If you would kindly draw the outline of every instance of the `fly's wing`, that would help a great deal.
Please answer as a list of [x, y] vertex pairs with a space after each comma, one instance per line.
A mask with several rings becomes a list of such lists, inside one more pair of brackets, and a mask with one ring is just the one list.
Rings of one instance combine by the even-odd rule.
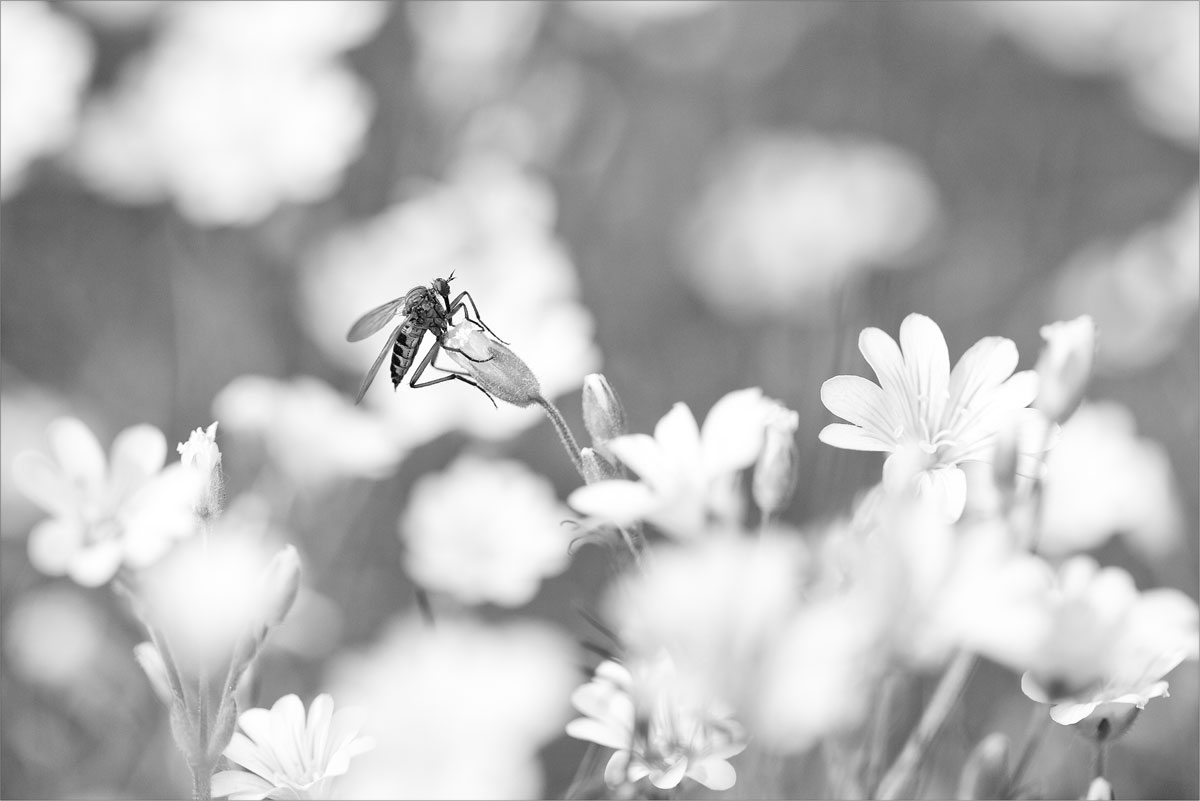
[[347, 340], [351, 342], [359, 341], [381, 330], [401, 309], [405, 301], [406, 297], [401, 297], [383, 304], [367, 312], [354, 323], [347, 335]]
[[393, 347], [404, 326], [398, 325], [389, 336], [385, 344], [374, 363], [367, 373], [357, 393], [355, 400], [355, 405], [361, 401], [386, 357]]

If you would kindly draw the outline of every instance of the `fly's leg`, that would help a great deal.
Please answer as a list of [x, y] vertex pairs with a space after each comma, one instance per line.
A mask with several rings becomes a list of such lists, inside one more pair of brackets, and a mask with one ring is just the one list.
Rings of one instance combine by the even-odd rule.
[[[430, 350], [415, 370], [409, 382], [411, 388], [422, 388], [457, 379], [477, 388], [498, 408], [494, 398], [476, 382], [466, 377], [466, 373], [446, 369], [432, 364], [442, 347], [440, 342], [435, 341]], [[430, 366], [447, 373], [447, 375], [417, 383], [424, 372]]]
[[[475, 302], [468, 291], [462, 291], [454, 300], [450, 305], [447, 314], [448, 317], [452, 317], [455, 312], [460, 308], [464, 309], [465, 316], [467, 320], [480, 326], [498, 340], [504, 344], [510, 344], [501, 338], [485, 323], [482, 320]], [[470, 311], [467, 310], [466, 300], [470, 302]], [[474, 314], [474, 317], [471, 316], [471, 310]]]

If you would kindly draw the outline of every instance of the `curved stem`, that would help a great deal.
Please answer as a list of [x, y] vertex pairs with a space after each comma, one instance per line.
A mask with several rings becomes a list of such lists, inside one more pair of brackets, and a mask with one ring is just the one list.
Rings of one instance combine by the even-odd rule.
[[918, 769], [923, 761], [930, 746], [940, 732], [963, 690], [973, 670], [976, 658], [974, 654], [964, 651], [955, 656], [952, 662], [943, 675], [918, 724], [911, 734], [903, 749], [880, 782], [877, 797], [881, 799], [896, 799], [905, 797]]
[[538, 395], [535, 400], [543, 408], [553, 424], [565, 449], [572, 461], [573, 466], [586, 482], [579, 446], [561, 414], [552, 402]]

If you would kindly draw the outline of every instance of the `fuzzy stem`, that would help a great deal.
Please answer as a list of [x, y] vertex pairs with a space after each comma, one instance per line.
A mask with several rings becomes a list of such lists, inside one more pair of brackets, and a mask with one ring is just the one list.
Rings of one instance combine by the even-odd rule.
[[565, 449], [578, 473], [586, 480], [579, 446], [561, 414], [553, 403], [539, 395], [534, 399], [543, 408], [553, 424]]
[[878, 799], [896, 799], [905, 797], [911, 783], [930, 746], [942, 729], [964, 688], [973, 670], [976, 659], [975, 655], [964, 651], [958, 654], [944, 673], [920, 720], [899, 755], [881, 780], [877, 795]]
[[192, 801], [211, 801], [211, 767], [207, 766], [192, 766], [193, 776], [193, 782]]
[[1105, 777], [1107, 744], [1104, 739], [1098, 739], [1096, 743], [1096, 748], [1094, 760], [1093, 778], [1101, 778]]

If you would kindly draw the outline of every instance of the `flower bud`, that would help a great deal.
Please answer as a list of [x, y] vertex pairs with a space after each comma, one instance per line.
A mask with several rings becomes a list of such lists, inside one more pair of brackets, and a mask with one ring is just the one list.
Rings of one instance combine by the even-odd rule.
[[219, 513], [223, 502], [223, 480], [221, 466], [221, 454], [215, 442], [215, 435], [218, 423], [214, 422], [206, 429], [197, 428], [191, 434], [187, 442], [178, 444], [177, 450], [185, 470], [191, 475], [196, 487], [196, 495], [193, 507], [198, 517], [205, 519], [213, 517]]
[[262, 576], [263, 604], [263, 623], [268, 629], [277, 626], [282, 622], [293, 605], [299, 589], [301, 568], [299, 555], [296, 548], [289, 544], [276, 555], [264, 570]]
[[542, 401], [540, 383], [528, 366], [505, 345], [488, 337], [470, 322], [463, 322], [452, 327], [443, 339], [445, 345], [456, 350], [447, 350], [455, 362], [465, 369], [479, 386], [491, 395], [510, 404], [523, 408]]
[[170, 707], [172, 702], [172, 692], [166, 666], [157, 648], [150, 642], [141, 642], [132, 649], [136, 660], [145, 673], [155, 693], [164, 704]]
[[1090, 784], [1086, 797], [1086, 801], [1113, 801], [1114, 797], [1113, 789], [1110, 783], [1106, 778], [1100, 776], [1094, 778]]
[[795, 436], [799, 423], [798, 413], [788, 409], [776, 402], [772, 402], [772, 407], [766, 414], [763, 444], [754, 469], [752, 484], [752, 494], [763, 516], [768, 517], [781, 511], [790, 501], [796, 487], [798, 455]]
[[1042, 350], [1035, 368], [1039, 378], [1039, 390], [1034, 406], [1054, 422], [1063, 423], [1079, 406], [1091, 375], [1096, 346], [1096, 327], [1091, 317], [1084, 315], [1073, 320], [1056, 322], [1042, 327], [1040, 333], [1046, 343]]
[[591, 484], [604, 480], [622, 478], [619, 470], [609, 461], [592, 448], [584, 447], [580, 452], [583, 476], [587, 484]]
[[992, 733], [979, 742], [970, 754], [963, 767], [956, 797], [966, 799], [998, 799], [1011, 797], [1008, 786], [1010, 782], [1009, 765], [1011, 748], [1009, 738], [1002, 733]]
[[615, 392], [606, 378], [599, 373], [591, 373], [584, 378], [582, 404], [584, 424], [592, 439], [593, 446], [607, 458], [613, 458], [607, 449], [607, 442], [611, 439], [628, 433], [624, 408]]

